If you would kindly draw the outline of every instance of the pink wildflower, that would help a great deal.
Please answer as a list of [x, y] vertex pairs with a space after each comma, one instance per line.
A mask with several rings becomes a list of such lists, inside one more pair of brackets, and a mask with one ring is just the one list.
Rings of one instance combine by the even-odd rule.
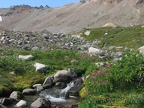
[[99, 85], [99, 83], [97, 82], [94, 83], [97, 85]]
[[104, 74], [106, 76], [110, 73], [108, 72]]
[[92, 82], [92, 86], [93, 85], [96, 83]]
[[109, 65], [108, 63], [106, 67], [109, 67], [107, 68], [111, 67], [111, 66], [110, 62]]
[[94, 78], [94, 76], [90, 76], [90, 79]]
[[103, 80], [102, 83], [103, 84], [107, 84], [107, 82]]
[[101, 71], [97, 71], [96, 73], [96, 77], [97, 76], [101, 74]]
[[92, 75], [95, 75], [95, 72], [93, 72]]

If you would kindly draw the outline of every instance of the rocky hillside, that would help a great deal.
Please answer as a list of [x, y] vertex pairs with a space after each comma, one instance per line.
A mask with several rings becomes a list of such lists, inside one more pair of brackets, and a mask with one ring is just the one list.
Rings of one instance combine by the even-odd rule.
[[45, 7], [40, 7], [20, 6], [16, 6], [6, 9], [0, 9], [0, 16], [2, 17], [2, 21], [0, 22], [0, 26], [13, 30], [20, 31], [36, 31], [47, 30], [53, 33], [69, 33], [82, 30], [84, 28], [91, 28], [100, 27], [107, 23], [111, 22], [118, 26], [131, 26], [139, 24], [144, 24], [144, 10], [143, 12], [144, 5], [144, 1], [142, 0], [80, 0], [81, 2], [79, 3], [71, 4], [56, 8], [51, 8], [47, 6]]

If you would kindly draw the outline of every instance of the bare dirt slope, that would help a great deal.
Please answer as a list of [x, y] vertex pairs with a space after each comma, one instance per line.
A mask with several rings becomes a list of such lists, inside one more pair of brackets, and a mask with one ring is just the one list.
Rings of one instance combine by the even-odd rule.
[[78, 31], [84, 28], [91, 28], [103, 26], [106, 23], [111, 22], [119, 26], [130, 26], [140, 24], [144, 24], [144, 10], [143, 12], [144, 6], [144, 0], [86, 0], [86, 2], [85, 3], [81, 3], [71, 4], [64, 6], [56, 8], [39, 8], [41, 9], [34, 8], [20, 7], [13, 9], [0, 9], [0, 14], [3, 20], [4, 21], [0, 22], [0, 26], [13, 30], [28, 31], [32, 31], [47, 30], [54, 33], [70, 33], [76, 31]]

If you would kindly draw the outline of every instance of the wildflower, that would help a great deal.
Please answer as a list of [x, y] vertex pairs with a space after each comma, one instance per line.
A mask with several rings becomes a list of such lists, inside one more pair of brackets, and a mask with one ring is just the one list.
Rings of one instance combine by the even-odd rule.
[[92, 85], [96, 84], [94, 83], [96, 82], [92, 82]]
[[90, 76], [90, 79], [94, 78], [94, 76]]
[[95, 72], [93, 72], [92, 75], [95, 75]]
[[99, 85], [99, 83], [97, 82], [94, 83], [97, 85]]
[[110, 73], [108, 72], [103, 75], [106, 76]]
[[111, 67], [111, 64], [109, 64], [111, 63], [107, 64], [106, 68], [107, 66], [107, 68]]
[[107, 84], [107, 82], [103, 80], [102, 83], [103, 84]]
[[101, 71], [97, 71], [96, 73], [96, 77], [97, 76], [101, 74]]

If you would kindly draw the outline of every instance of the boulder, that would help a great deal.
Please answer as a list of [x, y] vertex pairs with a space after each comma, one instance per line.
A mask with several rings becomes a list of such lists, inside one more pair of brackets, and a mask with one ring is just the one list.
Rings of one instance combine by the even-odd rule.
[[58, 82], [62, 82], [69, 81], [67, 82], [71, 81], [71, 79], [77, 76], [77, 75], [74, 70], [75, 69], [69, 69], [67, 70], [62, 70], [57, 72], [54, 76], [54, 81]]
[[144, 46], [142, 46], [138, 49], [141, 54], [144, 54]]
[[36, 68], [36, 72], [43, 73], [47, 72], [46, 71], [46, 65], [39, 63], [35, 63], [34, 66]]
[[79, 78], [74, 81], [74, 86], [69, 89], [68, 94], [70, 96], [74, 96], [78, 97], [79, 95], [79, 91], [82, 89], [83, 85], [83, 79], [81, 78]]
[[90, 56], [95, 56], [101, 54], [103, 52], [101, 50], [96, 48], [91, 47], [88, 49], [88, 54], [89, 52]]
[[91, 32], [90, 30], [87, 30], [83, 33], [87, 36], [89, 36]]
[[66, 83], [62, 82], [57, 82], [55, 85], [56, 88], [59, 89], [63, 89], [68, 85]]
[[43, 84], [36, 84], [32, 86], [35, 88], [37, 92], [40, 92], [45, 88], [41, 85]]
[[54, 84], [53, 80], [55, 79], [52, 77], [47, 77], [44, 82], [43, 85], [44, 86], [48, 88], [51, 88]]
[[48, 34], [43, 34], [43, 36], [45, 39], [49, 39], [49, 38]]
[[7, 108], [7, 107], [1, 104], [0, 103], [0, 108]]
[[32, 60], [34, 57], [31, 55], [19, 55], [18, 58], [24, 60]]
[[22, 100], [20, 100], [15, 106], [15, 108], [26, 108], [28, 105], [26, 101]]
[[27, 88], [28, 89], [24, 89], [22, 93], [22, 94], [27, 95], [35, 95], [36, 94], [36, 90], [35, 89]]
[[10, 95], [9, 98], [17, 100], [22, 99], [24, 98], [23, 94], [21, 92], [17, 91], [13, 91]]
[[33, 102], [30, 106], [30, 108], [51, 108], [51, 102], [48, 100], [43, 99], [45, 98], [38, 98], [37, 100]]
[[0, 104], [5, 105], [9, 105], [13, 103], [15, 101], [13, 99], [7, 98], [0, 98]]

